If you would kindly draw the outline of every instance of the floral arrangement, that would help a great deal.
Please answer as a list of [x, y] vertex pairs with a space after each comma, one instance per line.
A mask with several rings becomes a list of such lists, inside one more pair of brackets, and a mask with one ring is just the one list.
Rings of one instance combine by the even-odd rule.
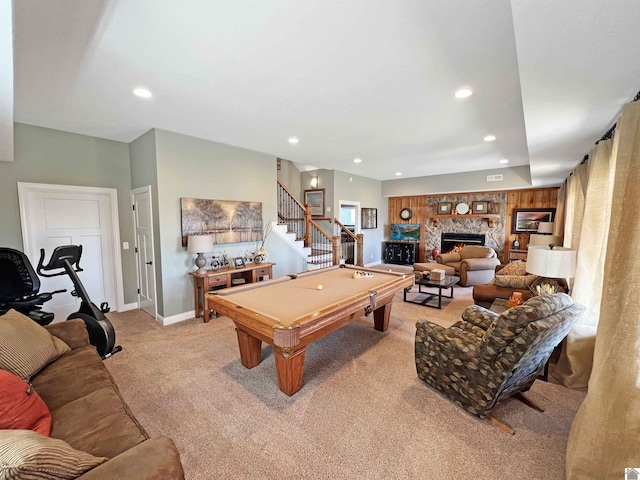
[[541, 283], [543, 284], [535, 285], [533, 293], [536, 295], [540, 295], [553, 294], [558, 292], [558, 286], [547, 283]]

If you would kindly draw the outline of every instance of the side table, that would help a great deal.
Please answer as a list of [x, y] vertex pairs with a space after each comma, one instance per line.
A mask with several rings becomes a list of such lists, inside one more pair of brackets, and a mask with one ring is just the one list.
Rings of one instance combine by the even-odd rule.
[[216, 287], [219, 288], [228, 288], [237, 285], [256, 282], [262, 280], [266, 277], [273, 278], [272, 268], [275, 263], [249, 264], [242, 268], [225, 268], [217, 270], [208, 270], [203, 274], [199, 274], [195, 272], [188, 272], [194, 279], [194, 292], [195, 318], [202, 317], [205, 323], [209, 322], [209, 317], [205, 303], [205, 294]]

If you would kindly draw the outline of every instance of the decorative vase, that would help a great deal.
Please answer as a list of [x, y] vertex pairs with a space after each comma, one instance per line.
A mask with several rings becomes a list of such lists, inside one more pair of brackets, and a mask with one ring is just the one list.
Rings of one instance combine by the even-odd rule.
[[431, 253], [433, 259], [435, 262], [436, 258], [440, 255], [440, 250], [437, 246], [435, 247], [434, 247]]
[[519, 305], [522, 305], [524, 302], [521, 292], [513, 292], [511, 297], [510, 297], [508, 302], [509, 308], [512, 308]]
[[264, 247], [260, 247], [255, 257], [254, 263], [261, 263], [266, 262], [268, 258], [268, 254]]

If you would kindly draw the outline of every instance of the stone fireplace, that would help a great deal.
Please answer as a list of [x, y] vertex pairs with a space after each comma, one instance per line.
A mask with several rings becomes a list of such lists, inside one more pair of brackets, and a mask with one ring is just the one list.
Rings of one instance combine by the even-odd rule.
[[464, 245], [471, 245], [484, 246], [486, 238], [485, 234], [463, 233], [442, 233], [441, 236], [441, 248], [440, 246], [441, 253], [449, 253], [458, 252]]

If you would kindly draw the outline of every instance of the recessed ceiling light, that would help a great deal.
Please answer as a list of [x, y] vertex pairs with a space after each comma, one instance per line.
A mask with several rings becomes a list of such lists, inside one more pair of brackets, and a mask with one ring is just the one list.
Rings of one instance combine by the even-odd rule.
[[134, 95], [135, 95], [142, 98], [148, 98], [152, 97], [152, 93], [147, 89], [145, 88], [135, 88], [133, 91]]
[[402, 174], [402, 172], [396, 172], [395, 175], [397, 176], [401, 176]]
[[363, 160], [359, 158], [355, 158], [353, 161], [355, 162], [353, 163], [361, 163], [362, 161]]
[[498, 163], [504, 164], [509, 163], [509, 160], [507, 159], [502, 159], [498, 161], [500, 162]]
[[494, 135], [487, 135], [484, 137], [484, 141], [487, 142], [491, 142], [496, 140], [496, 136]]
[[291, 137], [288, 139], [289, 143], [293, 144], [297, 144], [299, 141], [300, 140], [296, 137]]
[[460, 99], [465, 98], [471, 96], [473, 92], [468, 88], [461, 88], [455, 92], [455, 97]]

